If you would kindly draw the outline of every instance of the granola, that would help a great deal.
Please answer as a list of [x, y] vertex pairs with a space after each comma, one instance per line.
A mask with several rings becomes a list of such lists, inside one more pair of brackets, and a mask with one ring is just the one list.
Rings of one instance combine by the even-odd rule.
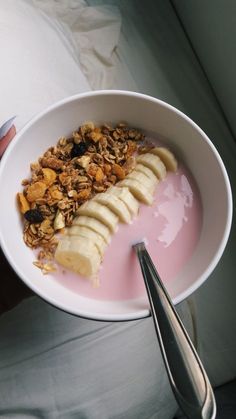
[[69, 138], [63, 137], [58, 140], [56, 145], [51, 147], [34, 163], [30, 164], [31, 174], [30, 178], [22, 181], [23, 191], [18, 193], [17, 197], [19, 208], [24, 220], [23, 238], [26, 245], [33, 249], [39, 249], [38, 257], [34, 264], [41, 269], [44, 274], [56, 270], [53, 261], [53, 257], [57, 244], [57, 233], [63, 232], [64, 228], [70, 226], [80, 206], [96, 194], [104, 191], [121, 180], [134, 169], [135, 163], [134, 155], [138, 150], [139, 144], [144, 142], [144, 134], [138, 130], [121, 123], [114, 127], [107, 124], [96, 126], [91, 122], [81, 125]]

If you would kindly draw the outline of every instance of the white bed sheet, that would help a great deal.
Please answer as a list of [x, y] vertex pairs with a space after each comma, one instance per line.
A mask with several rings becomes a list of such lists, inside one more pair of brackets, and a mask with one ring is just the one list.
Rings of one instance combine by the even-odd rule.
[[[196, 121], [207, 133], [216, 145], [224, 160], [232, 180], [236, 179], [234, 166], [235, 158], [235, 150], [232, 138], [205, 78], [188, 43], [169, 2], [163, 1], [107, 0], [105, 5], [103, 0], [91, 0], [85, 1], [28, 0], [52, 16], [59, 18], [72, 30], [80, 62], [92, 89], [107, 88], [127, 89], [146, 93], [164, 100], [181, 109]], [[138, 345], [138, 326], [142, 331], [143, 337], [150, 342], [145, 357], [155, 352], [155, 342], [150, 319], [143, 320], [143, 328], [139, 322], [128, 325], [117, 324], [112, 333], [110, 327], [101, 324], [101, 329], [94, 324], [94, 330], [89, 334], [85, 321], [81, 321], [81, 328], [78, 333], [76, 319], [57, 311], [36, 298], [28, 300], [0, 319], [0, 328], [4, 332], [5, 344], [1, 348], [2, 370], [6, 371], [1, 383], [12, 381], [11, 390], [15, 392], [14, 382], [22, 372], [22, 365], [25, 369], [24, 385], [31, 386], [34, 381], [35, 374], [39, 374], [38, 391], [42, 392], [44, 384], [50, 380], [48, 406], [43, 406], [47, 394], [42, 393], [42, 408], [49, 409], [53, 416], [44, 411], [41, 417], [65, 417], [66, 408], [55, 404], [61, 398], [55, 398], [53, 391], [54, 385], [63, 394], [58, 368], [66, 386], [79, 385], [79, 380], [86, 372], [80, 364], [81, 348], [72, 343], [88, 333], [84, 346], [88, 349], [90, 340], [96, 338], [99, 344], [98, 357], [104, 356], [104, 348], [109, 351], [114, 349], [110, 335], [117, 335], [116, 343], [120, 342], [121, 336], [129, 336]], [[196, 341], [199, 351], [213, 384], [221, 384], [235, 377], [236, 373], [236, 362], [235, 358], [236, 342], [231, 319], [234, 314], [234, 298], [236, 287], [233, 274], [235, 266], [234, 256], [235, 228], [229, 244], [219, 266], [204, 286], [179, 307], [184, 321], [191, 333], [193, 320], [196, 333], [193, 337]], [[120, 408], [117, 404], [117, 394], [112, 394], [112, 402], [117, 408], [117, 418], [150, 418], [170, 418], [175, 409], [175, 403], [170, 393], [165, 393], [168, 386], [162, 365], [158, 356], [153, 376], [144, 374], [141, 387], [139, 379], [134, 379], [131, 394], [136, 394], [137, 400], [129, 408], [129, 397], [126, 401], [127, 410], [126, 416], [122, 416]], [[93, 389], [97, 382], [90, 368], [88, 379], [88, 393], [86, 399], [86, 383], [82, 383], [82, 393], [77, 405], [68, 407], [68, 417], [72, 417], [81, 402], [84, 410], [92, 403], [93, 418], [101, 418], [95, 414], [97, 408], [105, 408], [103, 418], [109, 419], [108, 410], [94, 396]], [[113, 387], [116, 380], [122, 397], [126, 393], [125, 382], [129, 377], [120, 375], [101, 382], [105, 397], [102, 402], [109, 404], [109, 387]], [[134, 376], [142, 362], [141, 370], [150, 372], [150, 364], [140, 351], [132, 364], [132, 369]], [[126, 355], [132, 356], [134, 345], [130, 343], [119, 359], [121, 371], [125, 372]], [[143, 413], [137, 397], [143, 393], [146, 385], [149, 385], [144, 404], [151, 407]], [[34, 409], [34, 401], [30, 399], [30, 388], [27, 387], [26, 397], [22, 406], [22, 417], [24, 417], [26, 402]], [[155, 396], [152, 386], [158, 384], [164, 390], [157, 395], [158, 400], [157, 407], [152, 405]], [[41, 322], [33, 323], [34, 316], [39, 316], [43, 309], [45, 313], [44, 320], [45, 328], [41, 329]], [[99, 34], [94, 32], [89, 16], [99, 25]], [[14, 328], [15, 318], [19, 319], [17, 335]], [[18, 351], [12, 347], [17, 341], [22, 348]], [[165, 406], [156, 417], [158, 405], [163, 407], [162, 400]], [[30, 318], [28, 327], [23, 326], [22, 321]], [[78, 360], [74, 373], [72, 367], [76, 356]], [[106, 33], [111, 29], [113, 36], [109, 38]], [[5, 399], [10, 403], [11, 393]], [[222, 315], [222, 306], [227, 307]], [[31, 346], [34, 338], [37, 345]], [[55, 358], [51, 355], [53, 350], [56, 354]], [[19, 390], [19, 403], [22, 394]], [[12, 337], [9, 342], [9, 330]], [[34, 411], [31, 417], [37, 417]], [[78, 334], [73, 334], [74, 327]], [[50, 372], [46, 369], [51, 364]], [[104, 326], [105, 333], [100, 332]], [[105, 49], [101, 48], [105, 41]], [[158, 370], [158, 380], [155, 375]], [[88, 9], [87, 4], [93, 7]], [[81, 375], [77, 372], [82, 369]]]

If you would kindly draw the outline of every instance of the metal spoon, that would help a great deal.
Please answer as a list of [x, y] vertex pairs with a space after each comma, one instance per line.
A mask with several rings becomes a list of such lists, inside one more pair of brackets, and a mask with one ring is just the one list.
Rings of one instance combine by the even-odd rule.
[[216, 405], [213, 391], [206, 373], [194, 347], [179, 317], [148, 253], [146, 249], [145, 244], [142, 242], [133, 245], [139, 260], [151, 308], [152, 315], [163, 358], [171, 386], [176, 399], [179, 406], [189, 419], [214, 419], [216, 415]]

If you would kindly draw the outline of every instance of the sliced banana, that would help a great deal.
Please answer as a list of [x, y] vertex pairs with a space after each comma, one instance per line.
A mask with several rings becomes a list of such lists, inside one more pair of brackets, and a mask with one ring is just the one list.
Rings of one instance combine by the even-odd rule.
[[157, 184], [159, 181], [157, 177], [153, 172], [153, 171], [146, 166], [145, 166], [142, 164], [137, 164], [135, 168], [135, 171], [137, 171], [142, 173], [152, 180], [153, 180], [153, 183], [155, 180]]
[[138, 215], [139, 207], [139, 203], [135, 197], [133, 196], [128, 187], [120, 187], [112, 186], [112, 187], [108, 189], [109, 193], [119, 198], [127, 207], [131, 215], [132, 216], [136, 216]]
[[155, 178], [153, 181], [144, 174], [135, 170], [133, 170], [127, 177], [126, 175], [126, 179], [133, 179], [139, 182], [152, 194], [154, 193], [156, 185], [157, 185], [158, 181], [156, 177]]
[[76, 237], [83, 237], [94, 243], [98, 250], [101, 257], [103, 257], [107, 244], [101, 235], [97, 233], [89, 228], [82, 226], [76, 226], [76, 225], [68, 228], [66, 232], [68, 236], [72, 239]]
[[101, 257], [96, 247], [93, 242], [83, 237], [76, 238], [75, 240], [72, 240], [66, 236], [59, 241], [55, 254], [55, 258], [58, 263], [63, 266], [83, 276], [92, 277], [96, 275], [99, 269], [101, 261]]
[[163, 162], [166, 167], [167, 170], [170, 171], [176, 172], [178, 167], [178, 164], [176, 159], [173, 153], [168, 149], [164, 147], [156, 147], [152, 149], [151, 148], [150, 153], [158, 156]]
[[110, 187], [106, 192], [100, 193], [80, 206], [71, 227], [67, 228], [65, 234], [59, 241], [55, 254], [55, 260], [61, 265], [83, 276], [93, 278], [97, 278], [97, 274], [107, 246], [111, 238], [111, 234], [115, 232], [119, 221], [127, 223], [131, 222], [133, 216], [137, 216], [139, 209], [139, 201], [151, 206], [154, 199], [153, 195], [158, 182], [166, 177], [167, 170], [176, 172], [178, 165], [176, 158], [170, 150], [164, 147], [155, 147], [136, 157], [136, 165], [133, 170], [122, 180], [114, 186]]
[[128, 187], [130, 191], [134, 196], [135, 198], [144, 203], [148, 205], [152, 205], [153, 201], [153, 196], [146, 187], [141, 184], [141, 183], [134, 179], [128, 178], [130, 179], [126, 178], [125, 179], [118, 183], [117, 185], [123, 187], [123, 186]]
[[106, 243], [109, 243], [111, 238], [111, 234], [108, 227], [103, 224], [103, 223], [96, 219], [91, 217], [81, 215], [81, 216], [76, 217], [73, 221], [73, 226], [82, 226], [86, 227], [99, 234], [102, 236]]
[[121, 221], [125, 223], [130, 223], [131, 221], [131, 215], [127, 207], [123, 201], [113, 194], [108, 192], [104, 192], [106, 193], [100, 193], [96, 195], [93, 199], [97, 202], [106, 206], [119, 217], [120, 221]]
[[108, 227], [113, 234], [117, 229], [118, 219], [118, 218], [112, 211], [105, 206], [98, 203], [93, 200], [89, 200], [80, 206], [77, 212], [78, 215], [84, 215], [86, 216], [95, 218], [100, 221]]
[[140, 163], [146, 166], [153, 171], [156, 176], [161, 180], [163, 180], [166, 176], [166, 168], [164, 164], [160, 158], [156, 155], [149, 153], [144, 153], [146, 154], [142, 154], [137, 157], [137, 163]]

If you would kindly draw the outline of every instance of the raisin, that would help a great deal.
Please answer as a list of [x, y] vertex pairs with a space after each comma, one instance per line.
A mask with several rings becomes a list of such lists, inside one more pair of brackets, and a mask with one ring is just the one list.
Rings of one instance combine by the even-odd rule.
[[84, 142], [80, 142], [79, 144], [74, 143], [71, 151], [71, 158], [82, 156], [87, 150], [89, 145]]
[[31, 209], [27, 211], [24, 214], [25, 219], [31, 223], [41, 223], [44, 219], [44, 218], [41, 212], [37, 209]]

